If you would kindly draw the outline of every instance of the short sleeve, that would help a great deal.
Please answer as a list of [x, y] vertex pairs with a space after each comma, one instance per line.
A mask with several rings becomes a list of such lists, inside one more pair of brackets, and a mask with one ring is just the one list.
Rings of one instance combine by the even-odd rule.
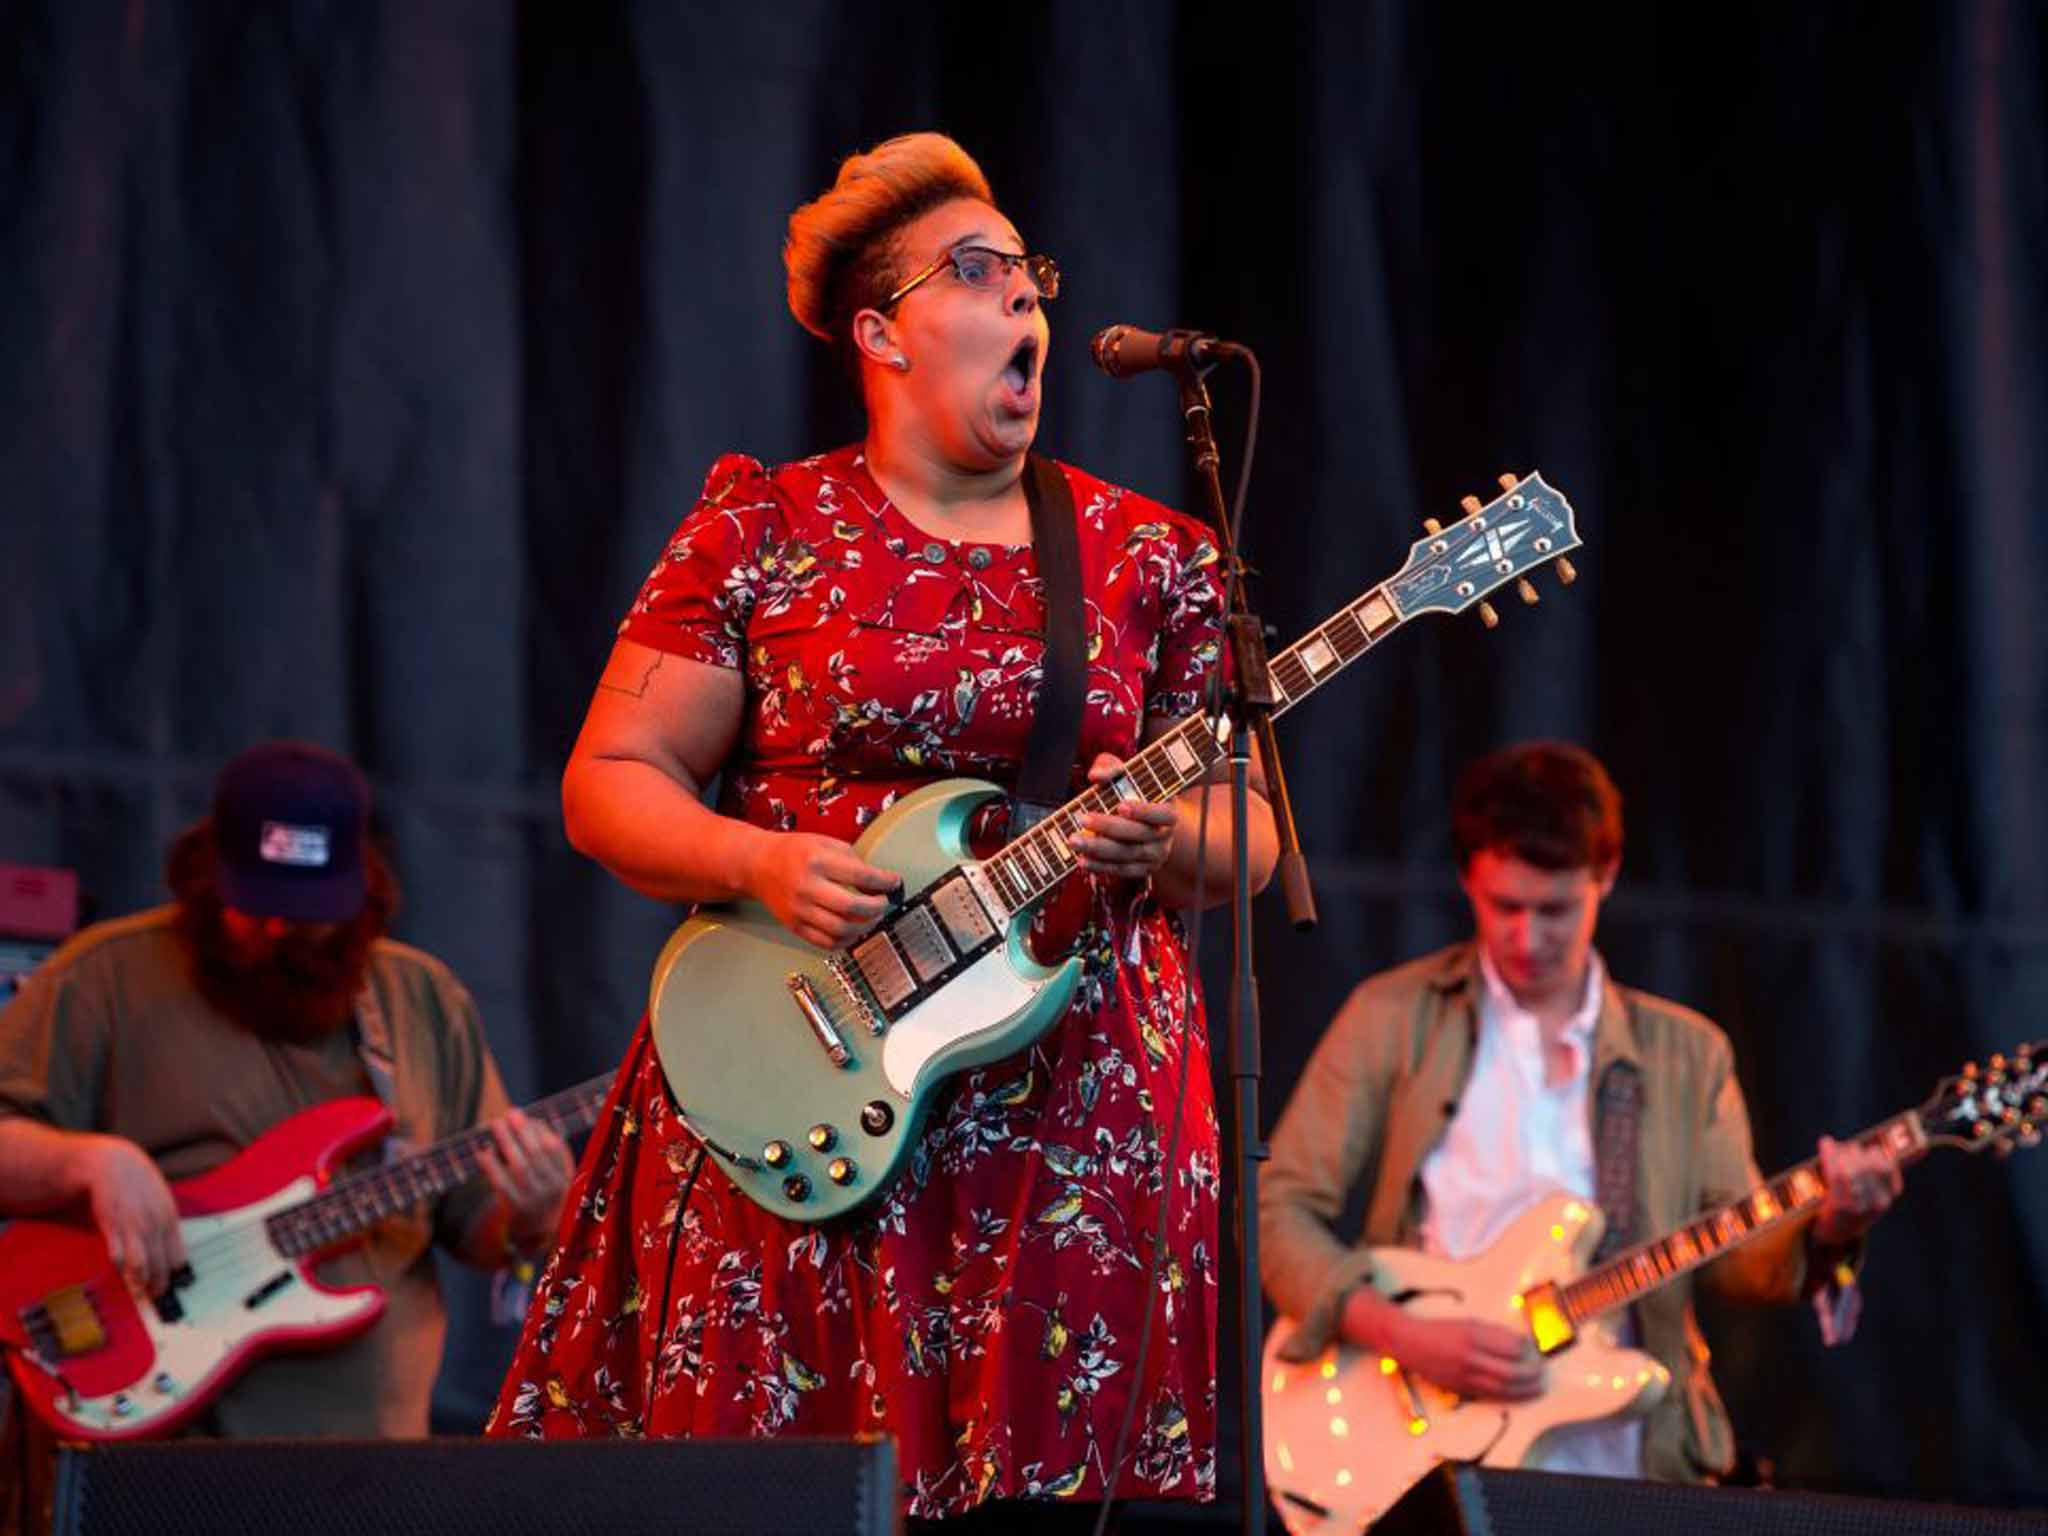
[[712, 464], [700, 498], [670, 538], [620, 626], [618, 635], [657, 650], [736, 671], [744, 662], [747, 623], [772, 565], [773, 552], [785, 538], [786, 518], [777, 489], [757, 459], [729, 453]]
[[96, 1001], [80, 975], [59, 956], [31, 976], [13, 1000], [0, 1010], [0, 1117], [30, 1117], [60, 1129], [79, 1131], [95, 1129], [100, 1109], [110, 1032], [110, 1010]]
[[1175, 528], [1173, 564], [1164, 573], [1160, 595], [1158, 649], [1146, 688], [1146, 715], [1175, 721], [1199, 710], [1209, 678], [1221, 655], [1222, 601], [1219, 554], [1208, 534], [1189, 522]]

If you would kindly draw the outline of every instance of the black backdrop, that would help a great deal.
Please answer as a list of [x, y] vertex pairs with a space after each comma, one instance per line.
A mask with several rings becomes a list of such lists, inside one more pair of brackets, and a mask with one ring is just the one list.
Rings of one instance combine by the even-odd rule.
[[[1186, 501], [1170, 385], [1095, 376], [1080, 342], [1107, 321], [1198, 324], [1257, 346], [1269, 381], [1249, 545], [1265, 613], [1290, 636], [1395, 568], [1420, 523], [1508, 470], [1539, 468], [1574, 499], [1587, 545], [1578, 586], [1484, 634], [1475, 622], [1417, 624], [1283, 727], [1325, 920], [1308, 938], [1261, 917], [1271, 1118], [1320, 1026], [1355, 977], [1462, 931], [1446, 842], [1446, 781], [1470, 754], [1531, 733], [1579, 738], [1607, 759], [1629, 800], [1630, 848], [1602, 946], [1620, 976], [1703, 1007], [1733, 1034], [1767, 1165], [1916, 1102], [1957, 1063], [2048, 1028], [2042, 577], [2044, 26], [2024, 2], [1727, 7], [1058, 3], [966, 10], [903, 4], [126, 3], [46, 0], [0, 7], [0, 857], [77, 866], [103, 915], [159, 899], [161, 852], [229, 753], [262, 736], [300, 734], [352, 751], [372, 773], [409, 896], [400, 932], [447, 958], [475, 989], [515, 1093], [560, 1086], [615, 1058], [672, 915], [614, 886], [564, 846], [554, 784], [617, 615], [717, 451], [787, 457], [847, 439], [857, 425], [824, 359], [781, 308], [781, 222], [849, 150], [913, 126], [946, 128], [977, 152], [1026, 236], [1064, 264], [1043, 445], [1116, 479]], [[1825, 1354], [1803, 1314], [1717, 1316], [1720, 1369], [1741, 1429], [1801, 1485], [2047, 1500], [2048, 1162], [1928, 1161], [1874, 1244], [1862, 1336]], [[508, 1346], [464, 1281], [438, 1421], [473, 1427]], [[1243, 398], [1218, 381], [1226, 441]]]

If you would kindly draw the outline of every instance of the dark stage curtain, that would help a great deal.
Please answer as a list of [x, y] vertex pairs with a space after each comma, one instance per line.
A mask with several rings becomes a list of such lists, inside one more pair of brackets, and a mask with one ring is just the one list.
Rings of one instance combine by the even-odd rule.
[[[1269, 902], [1260, 923], [1270, 1118], [1327, 1016], [1358, 976], [1465, 931], [1445, 835], [1447, 782], [1468, 756], [1517, 736], [1566, 735], [1599, 751], [1628, 795], [1630, 849], [1602, 942], [1618, 976], [1705, 1009], [1733, 1035], [1767, 1167], [1919, 1101], [1943, 1072], [2048, 1028], [2048, 708], [2042, 628], [2044, 45], [2041, 9], [2021, 1], [1772, 7], [1048, 4], [985, 13], [905, 4], [45, 3], [0, 11], [0, 859], [76, 866], [103, 916], [159, 900], [161, 854], [230, 752], [268, 735], [308, 736], [354, 753], [372, 774], [407, 892], [401, 934], [446, 958], [476, 991], [514, 1092], [528, 1097], [604, 1067], [622, 1046], [672, 914], [623, 891], [564, 845], [555, 781], [624, 603], [721, 449], [786, 459], [859, 430], [827, 362], [782, 308], [782, 221], [848, 151], [913, 126], [946, 128], [977, 152], [1021, 228], [1065, 266], [1043, 446], [1112, 477], [1186, 504], [1171, 386], [1094, 375], [1080, 343], [1110, 320], [1201, 325], [1258, 347], [1268, 388], [1248, 547], [1265, 613], [1289, 639], [1398, 567], [1420, 524], [1506, 471], [1538, 468], [1573, 498], [1586, 542], [1579, 585], [1502, 624], [1419, 622], [1283, 725], [1324, 924], [1298, 937]], [[2047, 1498], [2048, 1162], [1937, 1156], [1872, 1247], [1862, 1336], [1824, 1353], [1803, 1314], [1716, 1316], [1719, 1369], [1742, 1432], [1795, 1484], [1999, 1500]], [[509, 1345], [464, 1279], [439, 1408], [444, 1428], [475, 1426]], [[1242, 418], [1241, 386], [1217, 380], [1225, 444]]]

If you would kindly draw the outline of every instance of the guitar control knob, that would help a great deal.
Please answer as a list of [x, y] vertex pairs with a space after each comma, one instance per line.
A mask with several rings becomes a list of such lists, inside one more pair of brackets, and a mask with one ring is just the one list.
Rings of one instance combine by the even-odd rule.
[[784, 1179], [782, 1189], [786, 1198], [794, 1203], [801, 1203], [809, 1198], [811, 1191], [811, 1184], [808, 1178], [800, 1174], [794, 1174]]
[[863, 1130], [872, 1137], [886, 1134], [893, 1125], [895, 1114], [893, 1108], [884, 1100], [873, 1100], [864, 1105], [860, 1112], [860, 1123]]
[[851, 1159], [842, 1156], [833, 1158], [827, 1166], [827, 1175], [833, 1183], [842, 1186], [851, 1185], [857, 1176], [857, 1167]]
[[792, 1158], [792, 1150], [788, 1143], [778, 1139], [766, 1143], [762, 1150], [762, 1160], [770, 1169], [780, 1169], [789, 1165]]
[[807, 1138], [810, 1146], [817, 1151], [822, 1152], [829, 1151], [836, 1145], [838, 1137], [836, 1129], [828, 1124], [821, 1123], [810, 1127]]

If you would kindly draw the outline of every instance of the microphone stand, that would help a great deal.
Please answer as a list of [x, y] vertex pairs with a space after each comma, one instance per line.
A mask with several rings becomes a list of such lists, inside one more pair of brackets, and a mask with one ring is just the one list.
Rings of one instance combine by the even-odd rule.
[[[1257, 1168], [1269, 1155], [1260, 1133], [1259, 1086], [1262, 1077], [1258, 987], [1254, 968], [1247, 830], [1252, 741], [1256, 735], [1281, 847], [1280, 865], [1291, 918], [1299, 930], [1315, 925], [1314, 905], [1271, 722], [1274, 700], [1263, 623], [1246, 607], [1243, 575], [1218, 474], [1219, 456], [1211, 427], [1211, 403], [1202, 375], [1185, 355], [1175, 366], [1188, 443], [1201, 492], [1217, 534], [1225, 574], [1226, 686], [1231, 725], [1229, 752], [1232, 817], [1232, 901], [1233, 969], [1229, 1011], [1229, 1069], [1233, 1090], [1231, 1154], [1236, 1173], [1232, 1216], [1237, 1249], [1240, 1365], [1240, 1458], [1243, 1501], [1241, 1528], [1246, 1536], [1258, 1536], [1268, 1528], [1259, 1385], [1263, 1318], [1258, 1257]], [[1217, 351], [1244, 352], [1233, 344], [1222, 344]]]

